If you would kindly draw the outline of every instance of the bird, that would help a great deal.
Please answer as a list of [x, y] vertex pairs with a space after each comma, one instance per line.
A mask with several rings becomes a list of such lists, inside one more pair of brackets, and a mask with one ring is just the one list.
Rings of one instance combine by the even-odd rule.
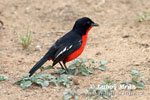
[[83, 51], [85, 47], [87, 40], [88, 33], [91, 29], [91, 28], [95, 26], [99, 26], [100, 25], [96, 23], [91, 20], [91, 19], [87, 17], [83, 17], [78, 19], [77, 19], [73, 27], [70, 31], [60, 38], [53, 44], [45, 55], [37, 62], [29, 72], [29, 77], [30, 77], [45, 63], [49, 60], [52, 60], [52, 66], [54, 66], [58, 63], [60, 64], [61, 68], [68, 72], [67, 65], [66, 67], [66, 62], [72, 61], [73, 60], [79, 56]]

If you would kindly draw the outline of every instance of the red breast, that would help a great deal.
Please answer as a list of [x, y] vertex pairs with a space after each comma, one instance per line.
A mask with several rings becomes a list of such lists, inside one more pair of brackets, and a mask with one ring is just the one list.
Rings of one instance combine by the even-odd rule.
[[87, 41], [87, 37], [88, 33], [91, 29], [93, 27], [90, 27], [86, 32], [86, 34], [82, 36], [82, 44], [80, 48], [68, 56], [65, 60], [67, 62], [72, 60], [78, 57], [83, 51], [85, 47]]

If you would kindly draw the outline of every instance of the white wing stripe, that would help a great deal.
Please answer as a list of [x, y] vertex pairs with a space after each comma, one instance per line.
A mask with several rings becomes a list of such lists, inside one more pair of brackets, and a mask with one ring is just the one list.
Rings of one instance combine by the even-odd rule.
[[66, 51], [67, 51], [72, 48], [72, 45], [70, 45], [69, 48], [65, 47], [55, 58], [55, 59], [59, 56]]
[[72, 47], [72, 46], [71, 44], [67, 50], [71, 49]]
[[56, 58], [64, 52], [66, 51], [66, 47], [55, 57]]

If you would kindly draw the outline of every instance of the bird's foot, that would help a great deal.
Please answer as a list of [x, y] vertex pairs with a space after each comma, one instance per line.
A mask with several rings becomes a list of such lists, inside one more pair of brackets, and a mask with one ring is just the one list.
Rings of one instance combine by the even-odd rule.
[[71, 75], [75, 75], [75, 72], [69, 71], [65, 71], [65, 74]]

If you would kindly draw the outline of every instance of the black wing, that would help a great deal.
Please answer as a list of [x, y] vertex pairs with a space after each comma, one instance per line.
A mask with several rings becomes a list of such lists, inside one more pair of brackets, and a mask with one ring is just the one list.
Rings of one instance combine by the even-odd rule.
[[55, 53], [53, 61], [53, 66], [56, 64], [60, 61], [65, 59], [71, 54], [80, 48], [82, 44], [82, 39], [77, 39], [79, 40], [76, 40], [71, 43], [66, 43], [60, 47], [58, 51]]

